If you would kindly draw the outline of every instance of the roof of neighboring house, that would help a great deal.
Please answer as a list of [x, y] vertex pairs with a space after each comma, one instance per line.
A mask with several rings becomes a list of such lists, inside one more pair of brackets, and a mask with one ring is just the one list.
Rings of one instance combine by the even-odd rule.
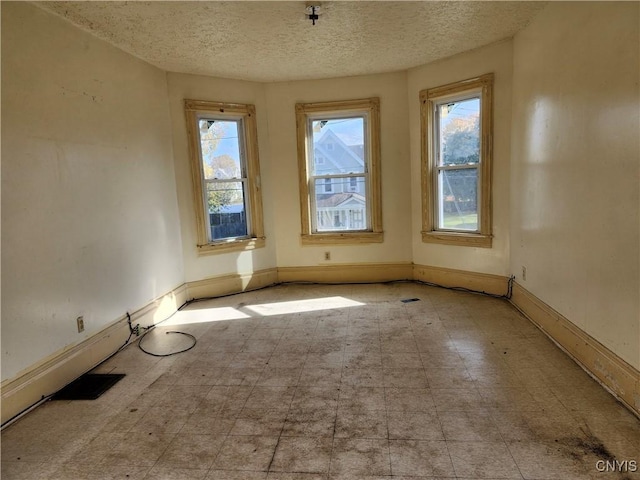
[[363, 146], [363, 142], [362, 138], [355, 135], [351, 135], [343, 133], [337, 133], [333, 132], [345, 145], [350, 146]]
[[338, 134], [329, 129], [328, 129], [323, 132], [321, 137], [315, 142], [315, 148], [319, 149], [330, 161], [331, 159], [331, 153], [327, 152], [324, 145], [331, 139], [334, 139], [338, 145], [342, 147], [357, 163], [362, 164], [364, 160], [361, 148], [357, 147], [363, 147], [362, 141], [357, 139], [353, 136], [345, 134]]
[[336, 193], [330, 194], [317, 195], [316, 206], [319, 207], [334, 207], [339, 206], [346, 203], [352, 199], [361, 204], [365, 204], [365, 200], [364, 196], [356, 193]]

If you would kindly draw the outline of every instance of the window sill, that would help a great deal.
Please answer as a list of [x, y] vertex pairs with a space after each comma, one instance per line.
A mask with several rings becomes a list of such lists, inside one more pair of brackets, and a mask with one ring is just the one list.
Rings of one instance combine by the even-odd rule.
[[248, 238], [225, 242], [215, 242], [197, 246], [198, 251], [198, 255], [209, 255], [234, 251], [240, 251], [249, 250], [265, 247], [265, 237], [260, 237], [258, 238]]
[[487, 235], [475, 233], [448, 232], [438, 231], [430, 231], [426, 232], [422, 231], [422, 242], [427, 243], [447, 244], [449, 245], [475, 247], [486, 248], [492, 248], [492, 235]]
[[314, 245], [337, 244], [355, 244], [378, 243], [383, 243], [383, 232], [354, 232], [336, 233], [332, 232], [330, 233], [304, 234], [301, 237], [302, 245]]

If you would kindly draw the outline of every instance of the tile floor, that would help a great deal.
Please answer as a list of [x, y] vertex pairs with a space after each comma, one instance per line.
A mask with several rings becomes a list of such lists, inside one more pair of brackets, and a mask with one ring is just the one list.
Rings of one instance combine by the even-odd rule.
[[[408, 283], [378, 285], [285, 285], [190, 305], [144, 339], [145, 347], [160, 352], [189, 346], [189, 338], [162, 332], [175, 329], [196, 335], [198, 344], [186, 353], [164, 358], [148, 356], [133, 344], [99, 367], [97, 372], [123, 372], [128, 376], [96, 401], [49, 401], [2, 432], [2, 479], [142, 479], [281, 480], [421, 478], [496, 479], [571, 479], [636, 478], [640, 473], [598, 473], [596, 461], [613, 459], [640, 462], [640, 422], [585, 373], [504, 300]], [[400, 300], [416, 297], [420, 301], [405, 303]]]

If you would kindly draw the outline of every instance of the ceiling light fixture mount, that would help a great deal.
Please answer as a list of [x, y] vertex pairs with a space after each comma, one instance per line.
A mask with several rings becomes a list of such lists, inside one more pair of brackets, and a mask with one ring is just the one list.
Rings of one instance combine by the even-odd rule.
[[312, 24], [315, 25], [317, 20], [319, 19], [319, 16], [321, 12], [321, 8], [319, 4], [307, 4], [305, 11], [307, 18], [312, 21]]

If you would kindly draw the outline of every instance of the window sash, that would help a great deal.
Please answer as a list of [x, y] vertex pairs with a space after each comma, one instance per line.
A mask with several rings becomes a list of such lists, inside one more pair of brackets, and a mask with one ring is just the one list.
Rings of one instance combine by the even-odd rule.
[[[492, 248], [492, 194], [493, 118], [493, 91], [494, 75], [490, 73], [481, 76], [420, 91], [421, 138], [422, 242], [488, 248]], [[437, 107], [452, 103], [463, 103], [469, 100], [475, 100], [466, 107], [478, 108], [477, 126], [480, 128], [473, 133], [478, 135], [479, 151], [456, 148], [446, 160], [450, 164], [440, 165], [440, 155], [446, 152], [440, 150], [440, 120]], [[474, 211], [468, 203], [458, 211], [462, 221], [457, 224], [450, 221], [453, 216], [446, 213], [447, 225], [461, 228], [446, 228], [440, 217], [439, 207], [440, 197], [437, 180], [439, 176], [448, 175], [453, 176], [458, 171], [462, 172], [466, 169], [473, 172], [476, 178], [475, 187], [475, 197], [466, 189], [468, 185], [462, 186], [462, 198], [467, 201], [475, 200], [476, 219], [477, 223], [466, 229], [473, 220], [464, 216], [466, 211]], [[442, 109], [443, 116], [451, 111]], [[457, 114], [452, 119], [459, 118]], [[469, 163], [455, 163], [465, 161]], [[453, 187], [458, 187], [452, 182]]]
[[[313, 233], [350, 232], [361, 232], [370, 230], [367, 222], [370, 217], [370, 203], [365, 202], [364, 206], [363, 227], [346, 229], [338, 228], [334, 229], [322, 228], [318, 225], [318, 219], [321, 213], [327, 211], [337, 211], [335, 210], [346, 211], [355, 210], [353, 206], [346, 206], [342, 208], [336, 207], [331, 207], [321, 210], [317, 207], [317, 191], [316, 186], [317, 180], [328, 179], [343, 179], [362, 178], [364, 182], [365, 194], [365, 200], [368, 194], [366, 174], [346, 174], [344, 175], [323, 175], [309, 178], [308, 187], [312, 217], [311, 215], [312, 229]], [[333, 187], [331, 192], [324, 192], [324, 183], [321, 183], [321, 190], [320, 194], [331, 193], [337, 193]], [[347, 189], [339, 193], [354, 193], [347, 185]]]
[[365, 172], [361, 173], [356, 173], [334, 174], [327, 174], [311, 176], [308, 178], [319, 180], [327, 178], [351, 178], [366, 177], [369, 175]]
[[[205, 212], [206, 212], [205, 221], [208, 234], [208, 240], [213, 243], [218, 242], [225, 242], [240, 239], [250, 238], [252, 229], [251, 226], [251, 220], [250, 209], [248, 199], [248, 178], [238, 178], [234, 179], [217, 179], [203, 180], [203, 196]], [[241, 187], [242, 202], [246, 225], [246, 234], [242, 235], [236, 235], [217, 238], [213, 238], [212, 231], [213, 226], [211, 223], [211, 214], [216, 212], [212, 212], [209, 210], [208, 201], [209, 185], [222, 185], [226, 183], [230, 184], [239, 183]]]
[[[252, 234], [252, 214], [248, 194], [248, 171], [246, 157], [246, 138], [244, 130], [245, 125], [242, 117], [219, 115], [212, 115], [204, 113], [195, 116], [195, 128], [198, 133], [201, 183], [203, 188], [201, 192], [204, 212], [204, 219], [207, 238], [207, 242], [212, 244], [237, 240], [242, 239], [251, 238]], [[199, 122], [203, 120], [208, 121], [235, 122], [238, 139], [238, 152], [240, 171], [240, 177], [228, 178], [219, 178], [207, 179], [204, 170], [205, 164], [205, 160], [202, 148], [202, 134], [199, 128]], [[209, 190], [207, 185], [214, 184], [223, 184], [226, 183], [240, 183], [242, 187], [242, 197], [243, 209], [246, 221], [246, 234], [238, 236], [230, 236], [218, 238], [213, 238], [212, 229], [208, 199]]]
[[[443, 164], [443, 158], [442, 140], [443, 130], [440, 112], [443, 105], [462, 102], [475, 99], [479, 100], [479, 115], [481, 119], [483, 106], [481, 91], [471, 91], [434, 102], [433, 109], [434, 120], [433, 125], [434, 130], [433, 135], [434, 139], [432, 157], [433, 165], [432, 170], [433, 174], [432, 183], [434, 193], [433, 212], [434, 223], [433, 228], [437, 231], [442, 231], [466, 233], [479, 233], [481, 228], [482, 202], [481, 190], [482, 180], [482, 121], [478, 123], [479, 132], [478, 162], [462, 164]], [[462, 170], [476, 170], [476, 213], [477, 217], [475, 229], [447, 228], [444, 224], [444, 188], [441, 184], [443, 178], [446, 178], [442, 172]]]
[[[369, 112], [365, 111], [359, 112], [351, 112], [343, 113], [337, 112], [333, 113], [311, 114], [307, 115], [306, 133], [307, 149], [307, 171], [309, 176], [321, 176], [316, 174], [315, 164], [326, 165], [328, 159], [323, 155], [318, 156], [322, 158], [322, 162], [315, 162], [315, 156], [313, 123], [318, 121], [349, 120], [362, 119], [363, 137], [364, 172], [342, 172], [332, 175], [345, 175], [351, 173], [361, 175], [369, 171], [371, 161], [370, 130]], [[334, 150], [334, 144], [328, 144], [324, 147], [328, 150]]]
[[[250, 104], [184, 99], [184, 105], [192, 185], [193, 212], [195, 217], [196, 247], [198, 255], [210, 255], [235, 251], [242, 251], [265, 247], [265, 243], [260, 182], [260, 169], [255, 105]], [[219, 155], [240, 150], [243, 165], [240, 165], [240, 156], [231, 153], [235, 163], [234, 169], [228, 169], [226, 162], [214, 165], [213, 174], [207, 166], [208, 177], [218, 176], [239, 178], [221, 178], [217, 180], [234, 180], [242, 183], [243, 187], [236, 186], [236, 192], [230, 202], [240, 207], [239, 201], [243, 199], [243, 209], [247, 212], [240, 219], [234, 214], [228, 218], [210, 217], [209, 210], [204, 200], [205, 190], [213, 188], [203, 177], [202, 143], [201, 136], [208, 133], [201, 119], [217, 119], [221, 122], [231, 121], [241, 126], [238, 138], [225, 140], [222, 146], [215, 145]], [[211, 241], [210, 223], [230, 223], [247, 224], [245, 217], [250, 220], [247, 238], [226, 238], [221, 241]], [[243, 189], [242, 198], [239, 193], [239, 188]], [[220, 235], [218, 229], [213, 236]], [[203, 131], [199, 129], [202, 122]], [[232, 234], [231, 230], [223, 232]], [[221, 135], [230, 137], [234, 135]]]
[[[479, 233], [481, 228], [481, 217], [482, 213], [481, 204], [481, 169], [478, 163], [473, 165], [447, 166], [438, 167], [434, 168], [433, 186], [435, 194], [434, 209], [434, 228], [439, 231], [457, 232], [466, 233]], [[444, 224], [444, 188], [441, 184], [443, 177], [441, 172], [460, 171], [466, 171], [476, 170], [476, 227], [475, 229], [447, 228]]]
[[483, 103], [481, 90], [477, 90], [470, 92], [466, 92], [462, 94], [449, 97], [445, 99], [435, 101], [433, 105], [433, 116], [434, 120], [433, 125], [435, 130], [434, 133], [434, 148], [433, 157], [435, 167], [455, 166], [453, 165], [441, 165], [442, 156], [441, 141], [440, 143], [441, 138], [440, 134], [441, 130], [441, 124], [440, 107], [453, 103], [461, 103], [467, 101], [476, 99], [479, 103], [479, 113], [480, 117], [479, 126], [479, 133], [480, 143], [478, 148], [479, 158], [479, 163], [482, 159], [482, 129], [483, 125], [482, 118]]
[[[375, 97], [361, 99], [308, 103], [296, 103], [296, 135], [300, 197], [301, 241], [303, 245], [354, 244], [379, 243], [383, 242], [381, 191], [380, 158], [380, 99]], [[328, 231], [320, 231], [316, 229], [316, 207], [312, 205], [313, 193], [310, 189], [310, 179], [314, 172], [309, 158], [313, 158], [312, 137], [309, 124], [309, 119], [342, 119], [366, 116], [366, 128], [362, 127], [367, 137], [360, 150], [353, 149], [355, 153], [364, 158], [366, 148], [367, 172], [363, 172], [363, 163], [358, 168], [360, 174], [367, 173], [366, 194], [368, 224], [366, 230], [346, 231], [342, 230]], [[344, 174], [357, 173], [356, 172], [330, 172]], [[328, 169], [324, 168], [320, 173], [327, 173]], [[330, 202], [323, 202], [323, 206], [329, 206]], [[360, 185], [364, 185], [364, 180], [360, 180]]]
[[[309, 197], [311, 233], [361, 232], [372, 231], [371, 206], [370, 170], [371, 158], [370, 154], [371, 150], [370, 144], [371, 138], [369, 130], [370, 123], [368, 111], [337, 113], [326, 112], [307, 116], [307, 158], [306, 158], [308, 177], [307, 189]], [[341, 120], [343, 119], [362, 119], [363, 125], [363, 147], [364, 163], [362, 172], [357, 172], [315, 175], [315, 169], [316, 162], [315, 157], [313, 122], [325, 120]], [[319, 229], [317, 224], [320, 211], [317, 206], [316, 195], [316, 181], [324, 179], [344, 179], [353, 177], [364, 178], [365, 201], [364, 228], [347, 230], [341, 229]], [[336, 193], [332, 183], [331, 192], [325, 192], [323, 184], [321, 193]], [[342, 193], [354, 193], [348, 186]], [[327, 160], [323, 158], [322, 164], [326, 164]]]

